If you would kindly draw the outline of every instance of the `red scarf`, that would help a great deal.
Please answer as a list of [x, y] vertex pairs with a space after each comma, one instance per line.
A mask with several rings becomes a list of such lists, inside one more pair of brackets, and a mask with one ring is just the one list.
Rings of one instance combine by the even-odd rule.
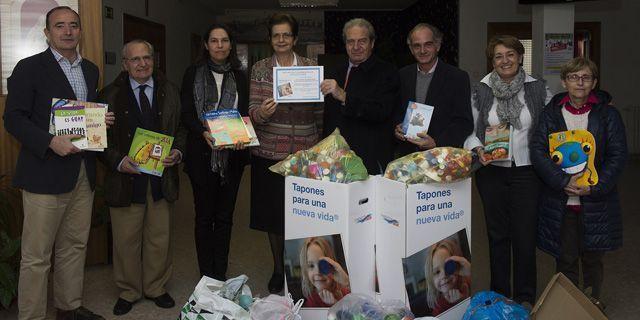
[[570, 98], [568, 94], [560, 101], [558, 105], [562, 106], [570, 113], [576, 115], [584, 114], [590, 111], [593, 105], [599, 102], [595, 94], [591, 92], [588, 97], [586, 103], [582, 107], [578, 108], [574, 107], [571, 103]]

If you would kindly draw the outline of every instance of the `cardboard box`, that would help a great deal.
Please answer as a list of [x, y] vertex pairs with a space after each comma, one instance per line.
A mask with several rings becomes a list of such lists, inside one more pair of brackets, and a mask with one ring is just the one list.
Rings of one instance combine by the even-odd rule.
[[576, 287], [568, 278], [561, 273], [557, 273], [550, 281], [533, 308], [531, 313], [532, 319], [541, 320], [559, 320], [576, 319], [587, 320], [591, 319], [598, 320], [606, 320], [607, 318], [584, 294], [581, 290]]
[[[297, 281], [287, 280], [287, 292], [294, 293], [294, 299], [298, 299], [295, 294], [301, 292], [304, 270], [296, 254], [302, 251], [304, 240], [310, 237], [327, 237], [332, 244], [337, 259], [343, 251], [349, 276], [351, 292], [363, 294], [381, 299], [403, 300], [408, 306], [416, 301], [426, 304], [425, 256], [429, 247], [445, 238], [454, 238], [464, 240], [468, 258], [470, 262], [471, 216], [471, 179], [449, 184], [423, 184], [409, 185], [377, 176], [371, 176], [368, 180], [346, 184], [335, 183], [296, 177], [285, 177], [285, 267], [289, 275], [301, 279]], [[470, 302], [468, 298], [438, 316], [442, 320], [461, 318]], [[300, 313], [304, 320], [326, 319], [328, 308], [305, 308]], [[404, 273], [413, 271], [415, 275], [413, 283]], [[412, 265], [402, 259], [418, 257]], [[406, 293], [410, 286], [411, 294]], [[377, 282], [379, 291], [375, 292]], [[341, 241], [341, 247], [335, 244]]]
[[[424, 272], [429, 247], [446, 238], [457, 238], [466, 244], [466, 250], [470, 263], [471, 219], [471, 178], [454, 183], [440, 184], [419, 184], [409, 185], [377, 176], [376, 191], [376, 263], [381, 299], [403, 299], [407, 305], [411, 305], [412, 311], [426, 311], [426, 288], [428, 284]], [[470, 300], [468, 298], [437, 316], [440, 319], [461, 319], [468, 306]]]
[[[375, 254], [374, 250], [375, 236], [374, 214], [375, 176], [368, 180], [345, 184], [288, 176], [285, 180], [285, 248], [285, 268], [301, 264], [296, 260], [304, 238], [326, 236], [332, 241], [334, 250], [344, 252], [334, 252], [337, 257], [343, 256], [346, 261], [346, 271], [349, 275], [350, 287], [351, 292], [365, 294], [369, 296], [375, 296]], [[303, 319], [326, 319], [328, 308], [305, 308], [301, 309], [300, 313]], [[294, 275], [299, 274], [300, 283], [287, 279], [287, 285], [292, 283], [296, 286], [292, 288], [287, 287], [287, 292], [294, 292], [301, 287], [303, 267], [299, 266], [300, 273], [293, 270], [287, 273]], [[301, 298], [294, 296], [294, 300]], [[342, 244], [337, 244], [339, 239]]]

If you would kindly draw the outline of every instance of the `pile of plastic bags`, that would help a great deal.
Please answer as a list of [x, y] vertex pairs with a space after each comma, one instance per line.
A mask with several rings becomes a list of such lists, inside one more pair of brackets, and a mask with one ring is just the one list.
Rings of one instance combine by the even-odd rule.
[[308, 150], [302, 150], [290, 155], [285, 159], [270, 167], [269, 169], [274, 172], [286, 176], [295, 176], [318, 180], [344, 183], [365, 180], [369, 177], [361, 158], [356, 155], [350, 148], [346, 141], [340, 134], [337, 128], [333, 133]]
[[473, 152], [464, 149], [449, 147], [439, 147], [425, 151], [413, 153], [395, 160], [388, 164], [384, 175], [386, 178], [409, 184], [426, 183], [446, 183], [459, 181], [468, 177], [475, 169], [479, 167], [479, 163]]
[[378, 303], [370, 297], [365, 295], [351, 293], [346, 296], [335, 304], [329, 309], [327, 319], [330, 320], [413, 320], [414, 316], [402, 301], [396, 300], [385, 301]]

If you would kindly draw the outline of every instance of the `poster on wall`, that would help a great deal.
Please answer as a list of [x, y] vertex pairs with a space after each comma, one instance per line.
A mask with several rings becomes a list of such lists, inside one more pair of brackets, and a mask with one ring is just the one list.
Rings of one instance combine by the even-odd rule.
[[567, 62], [573, 58], [574, 52], [573, 33], [547, 33], [545, 36], [544, 61], [544, 75], [559, 75], [561, 67]]
[[0, 36], [2, 68], [2, 94], [7, 94], [6, 84], [6, 80], [10, 75], [18, 61], [24, 58], [43, 51], [47, 48], [46, 38], [43, 31], [45, 27], [46, 13], [51, 9], [58, 6], [68, 6], [77, 11], [78, 11], [78, 0], [0, 0]]

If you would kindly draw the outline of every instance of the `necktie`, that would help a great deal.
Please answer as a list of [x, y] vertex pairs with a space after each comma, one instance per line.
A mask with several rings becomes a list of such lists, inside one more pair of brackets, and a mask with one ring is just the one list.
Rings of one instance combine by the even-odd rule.
[[146, 129], [152, 129], [153, 123], [153, 117], [151, 105], [147, 96], [145, 92], [147, 85], [143, 84], [138, 87], [139, 91], [139, 100], [141, 112], [142, 112], [143, 124]]
[[358, 67], [354, 65], [349, 68], [348, 69], [347, 74], [345, 80], [344, 86], [344, 90], [346, 90], [349, 80], [350, 77], [352, 73]]

